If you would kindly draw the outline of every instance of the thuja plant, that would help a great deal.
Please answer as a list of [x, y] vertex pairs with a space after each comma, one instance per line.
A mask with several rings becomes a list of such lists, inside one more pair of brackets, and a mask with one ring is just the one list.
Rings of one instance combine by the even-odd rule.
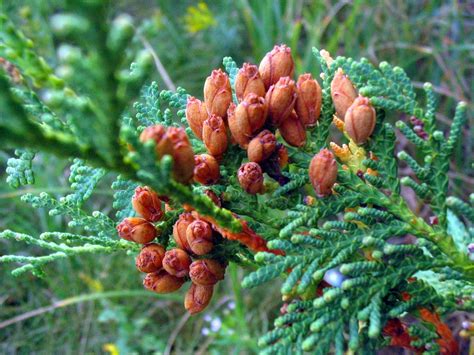
[[[466, 117], [466, 105], [459, 102], [447, 136], [435, 125], [436, 99], [431, 84], [424, 85], [424, 95], [419, 99], [404, 71], [385, 62], [376, 67], [365, 59], [356, 60], [313, 49], [322, 71], [295, 76], [291, 49], [283, 45], [276, 46], [256, 65], [245, 63], [240, 67], [229, 57], [205, 80], [202, 99], [189, 96], [184, 89], [159, 91], [157, 83], [144, 84], [139, 100], [131, 105], [150, 68], [150, 56], [140, 50], [141, 27], [122, 15], [108, 23], [102, 3], [89, 2], [70, 13], [56, 14], [54, 20], [60, 40], [60, 73], [37, 54], [34, 43], [4, 17], [0, 17], [0, 139], [3, 148], [17, 148], [7, 167], [9, 185], [16, 187], [34, 183], [35, 153], [44, 152], [71, 159], [69, 180], [72, 192], [58, 199], [46, 193], [24, 195], [22, 199], [34, 207], [49, 209], [51, 215], [68, 216], [70, 231], [28, 235], [8, 230], [0, 232], [0, 238], [36, 245], [46, 250], [42, 256], [5, 255], [0, 260], [18, 265], [12, 272], [15, 277], [30, 272], [39, 277], [47, 277], [47, 263], [84, 254], [128, 253], [135, 256], [138, 272], [144, 272], [144, 287], [156, 293], [174, 292], [185, 287], [184, 306], [192, 315], [203, 311], [211, 301], [215, 285], [225, 278], [227, 265], [234, 263], [250, 270], [242, 285], [249, 289], [282, 277], [281, 289], [282, 307], [273, 329], [260, 337], [259, 344], [264, 354], [310, 351], [323, 354], [351, 352], [372, 353], [385, 346], [401, 346], [416, 352], [453, 354], [459, 351], [455, 336], [441, 318], [452, 310], [473, 310], [474, 264], [469, 255], [473, 250], [474, 195], [466, 199], [448, 195], [449, 158], [459, 140]], [[84, 204], [93, 194], [95, 186], [106, 176], [113, 176], [115, 218], [86, 208]], [[409, 187], [432, 212], [427, 221], [411, 209], [401, 193], [401, 185]], [[412, 143], [416, 156], [396, 149], [396, 130]], [[384, 120], [387, 114], [411, 117], [392, 125]], [[400, 163], [411, 167], [410, 176], [399, 176]], [[472, 324], [465, 324], [465, 336], [472, 332]]]

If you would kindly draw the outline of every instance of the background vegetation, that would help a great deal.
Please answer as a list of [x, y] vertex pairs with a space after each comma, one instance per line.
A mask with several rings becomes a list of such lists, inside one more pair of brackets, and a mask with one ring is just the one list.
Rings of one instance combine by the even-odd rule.
[[[325, 48], [330, 52], [358, 58], [364, 56], [376, 64], [384, 60], [403, 67], [419, 89], [425, 81], [431, 81], [440, 96], [440, 112], [451, 112], [456, 101], [467, 101], [470, 125], [464, 130], [464, 145], [458, 147], [452, 168], [451, 185], [456, 194], [463, 195], [474, 188], [473, 168], [468, 158], [473, 152], [472, 118], [474, 83], [474, 6], [467, 1], [382, 1], [226, 0], [202, 2], [190, 1], [136, 1], [114, 1], [112, 14], [129, 13], [139, 22], [144, 19], [142, 47], [153, 53], [155, 64], [148, 81], [157, 80], [162, 88], [186, 87], [191, 94], [201, 97], [202, 83], [213, 68], [219, 66], [223, 56], [230, 55], [240, 64], [244, 61], [258, 62], [275, 43], [285, 43], [292, 47], [299, 73], [315, 69], [317, 64], [311, 54], [311, 47]], [[97, 258], [88, 256], [52, 264], [47, 267], [48, 278], [39, 279], [27, 274], [18, 279], [13, 278], [6, 264], [0, 268], [0, 353], [118, 353], [171, 352], [252, 353], [256, 351], [256, 338], [266, 330], [279, 310], [278, 284], [241, 292], [238, 281], [244, 274], [233, 270], [219, 288], [208, 311], [190, 319], [181, 305], [182, 294], [159, 297], [141, 289], [141, 275], [135, 271], [133, 257], [121, 254]], [[62, 0], [3, 0], [0, 8], [33, 40], [43, 56], [55, 67], [58, 62], [58, 53], [51, 30], [51, 17], [64, 5]], [[26, 190], [14, 191], [5, 182], [6, 161], [13, 151], [0, 152], [0, 231], [7, 228], [35, 235], [48, 230], [66, 230], [68, 221], [61, 217], [50, 217], [46, 211], [32, 209], [17, 197]], [[37, 165], [36, 184], [27, 189], [31, 192], [47, 191], [58, 196], [68, 191], [66, 162], [42, 153], [35, 158]], [[110, 181], [104, 181], [95, 196], [87, 202], [90, 209], [112, 214]], [[40, 255], [41, 251], [21, 244], [0, 241], [0, 254]], [[438, 120], [448, 127], [451, 119], [439, 113]]]

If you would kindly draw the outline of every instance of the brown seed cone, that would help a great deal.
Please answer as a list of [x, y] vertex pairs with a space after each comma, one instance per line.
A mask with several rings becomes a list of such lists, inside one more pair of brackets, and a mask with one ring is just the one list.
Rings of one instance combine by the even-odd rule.
[[191, 129], [198, 138], [202, 140], [202, 136], [203, 124], [208, 117], [207, 109], [205, 104], [198, 99], [194, 97], [190, 96], [187, 101], [186, 110], [186, 118]]
[[163, 268], [171, 275], [178, 277], [186, 277], [189, 273], [189, 268], [192, 261], [190, 257], [187, 252], [181, 249], [176, 248], [166, 251], [165, 255], [163, 259]]
[[264, 97], [259, 97], [253, 93], [249, 93], [245, 98], [240, 104], [238, 104], [235, 110], [235, 118], [238, 125], [242, 125], [241, 131], [246, 132], [250, 129], [250, 132], [253, 133], [257, 132], [265, 123], [267, 115], [267, 108]]
[[214, 246], [211, 226], [207, 222], [200, 220], [194, 220], [188, 227], [186, 233], [186, 237], [189, 245], [193, 253], [197, 255], [204, 255], [210, 252]]
[[165, 253], [164, 247], [158, 244], [154, 243], [150, 243], [145, 245], [141, 250], [139, 254], [136, 259], [136, 266], [139, 271], [147, 273], [158, 272], [162, 267], [162, 263]]
[[251, 127], [249, 121], [240, 122], [235, 114], [236, 109], [236, 105], [233, 103], [231, 103], [228, 110], [228, 123], [230, 132], [232, 137], [239, 146], [244, 149], [247, 149], [252, 133]]
[[216, 159], [212, 156], [207, 154], [203, 154], [199, 155], [195, 155], [194, 159], [195, 163], [194, 172], [194, 181], [195, 181], [204, 185], [211, 185], [216, 183], [220, 177], [220, 173], [219, 164]]
[[181, 213], [178, 219], [175, 223], [173, 227], [173, 236], [176, 243], [180, 248], [187, 251], [191, 251], [191, 250], [186, 238], [186, 232], [188, 225], [192, 223], [195, 219], [191, 213]]
[[289, 158], [287, 149], [284, 145], [280, 144], [280, 145], [277, 152], [278, 154], [278, 163], [280, 167], [280, 168], [284, 168], [288, 163]]
[[255, 137], [250, 141], [247, 151], [249, 161], [252, 162], [259, 163], [269, 158], [276, 148], [277, 141], [275, 135], [268, 130], [264, 130]]
[[141, 133], [139, 138], [142, 143], [144, 143], [148, 141], [148, 140], [152, 140], [157, 144], [160, 142], [166, 133], [166, 127], [162, 125], [156, 124], [158, 125], [153, 125], [145, 128]]
[[322, 104], [322, 91], [318, 82], [312, 78], [311, 74], [307, 73], [299, 76], [296, 86], [297, 86], [297, 98], [295, 104], [295, 110], [298, 116], [306, 128], [307, 127], [314, 126], [319, 118]]
[[211, 259], [200, 259], [194, 261], [191, 265], [189, 275], [193, 283], [204, 286], [210, 286], [215, 284], [220, 280], [224, 279], [225, 268], [221, 264], [215, 260]]
[[165, 139], [169, 139], [172, 145], [172, 156], [174, 161], [173, 166], [173, 176], [176, 181], [183, 183], [189, 183], [192, 178], [194, 170], [194, 152], [184, 129], [175, 127], [170, 127], [167, 131]]
[[154, 226], [146, 220], [142, 218], [134, 217], [130, 217], [125, 219], [117, 226], [117, 230], [120, 237], [126, 240], [135, 242], [141, 244], [145, 244], [150, 242], [157, 236], [157, 232]]
[[238, 180], [243, 190], [250, 194], [255, 194], [259, 193], [263, 191], [263, 183], [264, 181], [263, 172], [259, 164], [252, 162], [242, 164], [238, 171]]
[[211, 75], [206, 79], [204, 87], [204, 99], [209, 115], [216, 115], [225, 118], [229, 105], [232, 101], [232, 94], [230, 82], [228, 76], [221, 69], [217, 69], [212, 71]]
[[310, 163], [309, 170], [309, 177], [317, 196], [320, 197], [324, 197], [330, 195], [332, 192], [332, 187], [336, 181], [337, 177], [337, 166], [336, 161], [332, 152], [327, 149], [323, 149], [313, 157]]
[[248, 63], [244, 63], [242, 68], [238, 72], [235, 79], [235, 89], [236, 97], [240, 103], [249, 93], [253, 93], [260, 97], [264, 97], [266, 92], [265, 87], [263, 81], [260, 76], [257, 66]]
[[281, 45], [276, 45], [273, 50], [267, 53], [260, 63], [259, 68], [260, 75], [264, 83], [266, 89], [277, 82], [280, 78], [285, 76], [292, 77], [294, 72], [294, 64], [290, 48], [283, 44]]
[[266, 98], [265, 98], [268, 108], [268, 114], [271, 119], [274, 126], [279, 127], [284, 120], [287, 119], [293, 110], [296, 99], [296, 89], [295, 82], [289, 77], [283, 77], [278, 80], [278, 82], [270, 87], [266, 94]]
[[212, 298], [214, 286], [205, 286], [199, 285], [192, 283], [190, 287], [185, 296], [184, 304], [185, 308], [189, 313], [193, 315], [201, 312], [207, 307], [210, 302]]
[[144, 287], [149, 290], [160, 294], [165, 293], [170, 293], [176, 291], [184, 284], [185, 280], [184, 278], [179, 278], [175, 276], [168, 274], [165, 270], [161, 270], [153, 273], [148, 273], [145, 278], [143, 282]]
[[282, 136], [287, 143], [295, 147], [299, 147], [303, 146], [306, 142], [306, 132], [303, 124], [299, 118], [294, 111], [293, 111], [287, 119], [283, 121], [281, 125], [279, 126], [279, 130]]
[[147, 186], [143, 187], [140, 186], [135, 189], [135, 192], [132, 198], [132, 205], [135, 211], [144, 218], [149, 221], [153, 222], [157, 222], [162, 218], [164, 214], [161, 207], [161, 202], [156, 192]]
[[361, 96], [360, 96], [354, 100], [354, 101], [347, 111], [345, 117], [345, 130], [353, 141], [357, 144], [364, 144], [373, 132], [376, 122], [376, 112], [374, 108], [370, 103], [369, 99]]
[[337, 116], [341, 119], [344, 119], [347, 110], [353, 102], [357, 97], [357, 92], [350, 80], [344, 73], [339, 67], [331, 83], [331, 95], [336, 111]]
[[216, 115], [212, 115], [204, 122], [203, 131], [203, 141], [208, 151], [211, 155], [218, 156], [222, 155], [226, 151], [228, 144], [228, 140], [227, 136], [226, 127], [222, 118]]

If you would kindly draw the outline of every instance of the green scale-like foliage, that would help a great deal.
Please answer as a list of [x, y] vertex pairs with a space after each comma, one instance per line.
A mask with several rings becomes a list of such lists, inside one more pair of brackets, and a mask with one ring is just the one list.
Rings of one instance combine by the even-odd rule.
[[[205, 153], [205, 147], [186, 124], [185, 111], [188, 94], [184, 89], [160, 91], [156, 82], [143, 85], [150, 61], [135, 46], [137, 41], [133, 26], [103, 23], [105, 8], [91, 3], [66, 23], [73, 29], [67, 33], [78, 47], [67, 47], [66, 64], [77, 73], [90, 73], [79, 83], [58, 78], [49, 64], [35, 52], [34, 44], [4, 17], [0, 17], [0, 55], [17, 67], [24, 79], [19, 84], [0, 71], [0, 140], [5, 148], [20, 147], [8, 164], [8, 183], [14, 187], [34, 183], [32, 161], [37, 151], [73, 159], [69, 177], [72, 193], [58, 199], [46, 193], [22, 197], [33, 207], [49, 209], [51, 215], [68, 216], [70, 233], [48, 232], [35, 237], [7, 230], [0, 233], [0, 238], [15, 240], [42, 247], [51, 253], [40, 257], [9, 255], [0, 257], [0, 261], [23, 264], [12, 271], [15, 276], [30, 271], [39, 276], [46, 276], [46, 263], [86, 253], [138, 252], [137, 245], [117, 238], [115, 227], [123, 218], [133, 216], [131, 198], [136, 187], [145, 185], [170, 198], [171, 209], [156, 226], [161, 232], [159, 243], [173, 246], [172, 228], [185, 203], [229, 232], [241, 232], [243, 218], [249, 227], [266, 239], [268, 247], [281, 253], [262, 252], [254, 253], [240, 243], [221, 238], [212, 253], [215, 258], [254, 268], [242, 283], [246, 287], [254, 287], [280, 277], [284, 279], [281, 289], [282, 298], [288, 303], [287, 312], [275, 320], [273, 329], [259, 340], [263, 353], [300, 353], [305, 350], [326, 355], [332, 348], [338, 355], [349, 349], [363, 353], [373, 353], [391, 340], [383, 331], [387, 321], [409, 313], [416, 314], [421, 306], [441, 314], [456, 309], [472, 309], [472, 302], [465, 298], [473, 292], [474, 265], [468, 254], [468, 245], [473, 242], [474, 197], [467, 201], [448, 195], [448, 174], [450, 156], [459, 140], [466, 115], [466, 104], [460, 103], [457, 107], [448, 137], [436, 128], [436, 100], [431, 84], [425, 84], [423, 100], [418, 98], [409, 78], [401, 68], [382, 63], [376, 68], [368, 60], [337, 57], [329, 65], [317, 49], [313, 52], [321, 67], [321, 80], [323, 104], [317, 126], [308, 131], [306, 145], [300, 149], [289, 147], [290, 164], [280, 175], [289, 182], [281, 185], [267, 176], [265, 195], [247, 195], [238, 184], [235, 172], [246, 159], [246, 152], [233, 145], [222, 158], [219, 183], [208, 188], [223, 198], [223, 208], [218, 207], [205, 195], [203, 186], [179, 184], [171, 176], [173, 161], [169, 155], [157, 162], [153, 142], [141, 144], [139, 133], [149, 125], [185, 126], [195, 153]], [[365, 152], [356, 172], [339, 161], [338, 178], [331, 197], [315, 198], [308, 178], [308, 166], [313, 155], [329, 145], [334, 112], [330, 84], [338, 68], [342, 68], [362, 95], [368, 97], [377, 112], [376, 129], [363, 147], [348, 146]], [[106, 176], [113, 180], [115, 220], [98, 211], [87, 211], [86, 201]], [[401, 185], [411, 188], [438, 218], [438, 223], [430, 224], [412, 211], [401, 194]], [[407, 332], [418, 340], [413, 346], [430, 345], [431, 354], [439, 349], [435, 341], [439, 335], [429, 325], [422, 323], [410, 326]], [[410, 122], [398, 121], [394, 126], [386, 119], [399, 112], [422, 121], [426, 137], [419, 136]], [[417, 153], [414, 157], [407, 151], [396, 152], [396, 129], [411, 142]], [[239, 66], [229, 56], [223, 62], [233, 88]], [[414, 236], [417, 243], [394, 244], [394, 238]], [[401, 161], [411, 169], [411, 175], [400, 177], [398, 171]], [[79, 38], [88, 30], [94, 40], [86, 43]], [[140, 87], [142, 96], [134, 102]], [[36, 95], [39, 88], [48, 95]], [[115, 58], [105, 64], [104, 58]]]

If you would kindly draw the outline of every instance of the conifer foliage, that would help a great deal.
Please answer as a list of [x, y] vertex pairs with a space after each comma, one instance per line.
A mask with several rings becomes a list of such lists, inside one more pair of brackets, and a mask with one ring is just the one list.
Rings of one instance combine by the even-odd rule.
[[[123, 14], [107, 22], [107, 6], [91, 0], [54, 16], [52, 27], [59, 44], [57, 67], [52, 66], [35, 50], [35, 44], [4, 16], [0, 14], [0, 147], [17, 150], [8, 163], [8, 183], [15, 188], [34, 183], [35, 155], [41, 152], [71, 159], [70, 178], [72, 193], [58, 199], [46, 193], [21, 197], [35, 208], [48, 208], [50, 215], [68, 215], [70, 227], [83, 233], [49, 232], [32, 236], [5, 229], [0, 237], [43, 247], [44, 256], [1, 255], [0, 263], [13, 263], [15, 277], [28, 272], [47, 278], [45, 264], [84, 253], [127, 253], [135, 256], [138, 269], [146, 274], [143, 286], [158, 293], [173, 292], [186, 285], [185, 308], [192, 314], [202, 311], [212, 300], [213, 286], [225, 277], [226, 266], [232, 262], [252, 270], [242, 282], [247, 289], [282, 277], [282, 311], [270, 332], [262, 335], [259, 341], [263, 353], [316, 352], [341, 354], [348, 350], [370, 353], [386, 345], [401, 346], [418, 352], [453, 354], [459, 350], [453, 334], [440, 318], [449, 311], [473, 309], [474, 275], [474, 196], [448, 196], [449, 159], [460, 139], [466, 116], [466, 104], [458, 103], [448, 135], [436, 128], [436, 97], [430, 83], [424, 85], [424, 95], [418, 96], [403, 69], [384, 62], [375, 67], [367, 60], [331, 56], [327, 51], [314, 49], [314, 59], [320, 63], [320, 72], [295, 76], [291, 49], [283, 45], [276, 46], [258, 64], [244, 63], [240, 66], [229, 57], [223, 58], [223, 68], [214, 70], [203, 85], [203, 97], [193, 98], [182, 88], [160, 91], [157, 84], [144, 82], [152, 66], [152, 55], [140, 48], [141, 26]], [[84, 204], [104, 177], [113, 176], [115, 218], [86, 208]], [[401, 186], [409, 187], [434, 215], [427, 221], [412, 211], [401, 194]], [[415, 147], [416, 156], [396, 149], [396, 130]], [[400, 176], [398, 168], [402, 161], [411, 168], [411, 176]], [[410, 117], [391, 124], [385, 117]], [[418, 321], [405, 322], [408, 313]]]

